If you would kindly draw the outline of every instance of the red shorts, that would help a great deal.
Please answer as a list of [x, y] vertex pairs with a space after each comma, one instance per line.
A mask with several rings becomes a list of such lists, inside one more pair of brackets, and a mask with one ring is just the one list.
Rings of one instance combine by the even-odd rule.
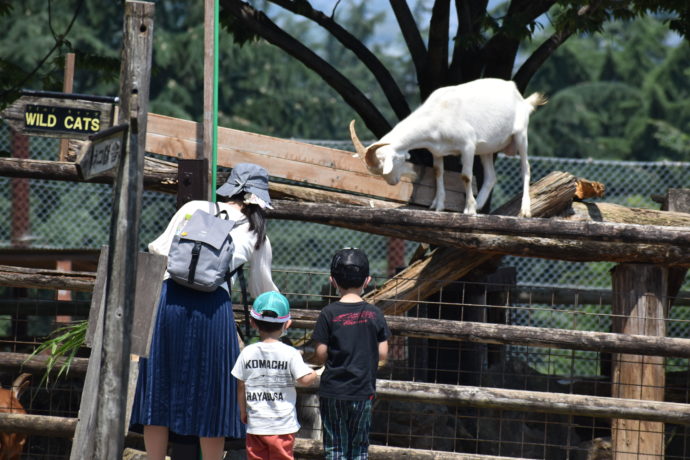
[[246, 433], [246, 448], [248, 460], [294, 460], [293, 450], [295, 438], [295, 434], [273, 435], [255, 435]]

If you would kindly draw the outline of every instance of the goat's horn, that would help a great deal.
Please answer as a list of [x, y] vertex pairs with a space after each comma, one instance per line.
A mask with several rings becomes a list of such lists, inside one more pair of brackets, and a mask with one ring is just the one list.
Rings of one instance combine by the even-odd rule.
[[359, 139], [356, 133], [355, 128], [355, 120], [352, 120], [349, 126], [351, 138], [356, 151], [358, 156], [364, 161], [365, 156], [366, 152], [366, 149]]

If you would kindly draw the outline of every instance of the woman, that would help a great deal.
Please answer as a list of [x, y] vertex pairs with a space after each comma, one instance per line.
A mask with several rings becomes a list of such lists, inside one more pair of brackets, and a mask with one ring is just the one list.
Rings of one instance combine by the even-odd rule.
[[[244, 427], [240, 423], [236, 383], [230, 374], [240, 350], [228, 287], [224, 285], [213, 292], [203, 292], [179, 285], [166, 274], [162, 289], [149, 357], [140, 361], [138, 380], [131, 424], [144, 426], [144, 440], [149, 460], [163, 460], [166, 455], [170, 429], [177, 434], [199, 436], [203, 460], [220, 460], [224, 454], [224, 437], [239, 438], [244, 437]], [[226, 183], [217, 190], [218, 204], [235, 222], [245, 220], [230, 231], [235, 247], [230, 272], [245, 262], [250, 262], [248, 289], [254, 297], [265, 291], [277, 290], [271, 278], [272, 251], [266, 232], [266, 219], [263, 209], [271, 207], [266, 170], [254, 164], [242, 163], [234, 167]], [[167, 255], [176, 231], [184, 225], [185, 219], [199, 209], [216, 213], [216, 205], [206, 201], [191, 201], [182, 206], [172, 218], [163, 234], [149, 245], [149, 252]]]

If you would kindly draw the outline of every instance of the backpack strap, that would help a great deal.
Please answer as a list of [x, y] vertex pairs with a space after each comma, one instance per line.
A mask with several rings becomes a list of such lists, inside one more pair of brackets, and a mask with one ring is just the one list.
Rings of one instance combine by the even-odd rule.
[[249, 309], [248, 305], [247, 292], [247, 285], [243, 270], [243, 264], [242, 264], [227, 275], [227, 279], [228, 289], [230, 286], [230, 281], [232, 277], [236, 272], [240, 285], [245, 316], [245, 334], [243, 335], [240, 328], [238, 327], [238, 332], [242, 339], [245, 344], [250, 335]]

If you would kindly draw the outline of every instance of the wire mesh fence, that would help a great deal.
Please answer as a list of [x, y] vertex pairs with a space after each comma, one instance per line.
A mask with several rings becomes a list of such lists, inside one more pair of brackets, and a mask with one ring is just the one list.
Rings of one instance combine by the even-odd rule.
[[[22, 179], [0, 178], [0, 213], [8, 218], [0, 220], [0, 248], [18, 245], [40, 248], [97, 248], [107, 243], [113, 191], [109, 185]], [[389, 238], [325, 225], [291, 221], [270, 221], [269, 236], [274, 243], [276, 268], [315, 270], [326, 268], [333, 251], [345, 246], [361, 247], [371, 256], [373, 273], [384, 275], [392, 273], [409, 258], [418, 244], [409, 241], [392, 243]], [[682, 188], [690, 184], [690, 163], [672, 162], [629, 162], [531, 157], [532, 182], [555, 170], [562, 170], [587, 179], [602, 182], [606, 187], [605, 198], [591, 199], [633, 207], [658, 208], [651, 195], [664, 195], [669, 188]], [[610, 288], [609, 271], [614, 264], [605, 262], [583, 263], [507, 256], [503, 263], [517, 268], [518, 283], [565, 288], [569, 287]], [[142, 249], [161, 232], [175, 208], [175, 197], [161, 193], [144, 192], [139, 235]], [[521, 192], [518, 159], [499, 155], [496, 164], [498, 179], [492, 198], [494, 208]], [[29, 158], [45, 160], [56, 159], [59, 140], [42, 137], [29, 137]], [[0, 151], [11, 152], [11, 136], [8, 128], [0, 125]], [[347, 150], [351, 149], [350, 142], [330, 141], [311, 141], [320, 145]]]
[[[473, 407], [469, 405], [398, 401], [381, 398], [377, 401], [371, 442], [380, 445], [538, 459], [569, 459], [608, 458], [611, 454], [611, 420], [597, 417]], [[435, 296], [423, 299], [406, 315], [410, 317], [473, 321], [567, 330], [610, 332], [612, 327], [610, 263], [580, 263], [512, 257], [503, 258], [502, 268], [515, 268], [515, 284], [498, 284], [463, 281], [451, 282]], [[391, 341], [391, 361], [378, 372], [381, 379], [610, 397], [613, 357], [603, 352], [464, 342], [394, 336]], [[0, 248], [27, 247], [39, 249], [98, 248], [108, 241], [112, 186], [39, 180], [0, 178], [0, 213], [8, 218], [0, 220]], [[417, 245], [365, 233], [305, 222], [270, 221], [268, 231], [274, 248], [274, 279], [296, 308], [317, 310], [335, 297], [327, 278], [330, 256], [344, 245], [362, 248], [369, 254], [375, 285], [380, 285], [407, 262]], [[657, 208], [650, 195], [662, 195], [670, 188], [682, 188], [690, 182], [690, 163], [644, 163], [542, 158], [531, 158], [533, 181], [557, 169], [606, 184], [607, 194], [603, 201], [638, 207]], [[43, 303], [55, 300], [55, 292], [0, 288], [3, 299], [10, 299], [0, 315], [0, 350], [27, 353], [62, 320], [84, 319], [64, 312], [65, 304], [89, 301], [88, 296], [76, 296], [72, 302], [58, 302], [46, 309]], [[49, 389], [31, 385], [27, 406], [28, 413], [76, 417], [82, 381], [69, 378]], [[140, 234], [141, 249], [162, 231], [175, 207], [175, 197], [146, 191], [143, 197]], [[662, 433], [666, 459], [690, 458], [689, 436], [684, 425], [637, 423], [630, 431]], [[664, 361], [666, 401], [688, 403], [689, 360], [670, 357]], [[521, 191], [517, 161], [500, 155], [496, 163], [499, 179], [492, 200], [496, 207]], [[685, 293], [668, 300], [669, 316], [664, 323], [669, 337], [687, 337], [690, 301]], [[26, 458], [63, 458], [70, 442], [34, 436], [29, 439]], [[30, 158], [55, 159], [57, 140], [30, 137]], [[309, 329], [293, 329], [288, 336], [307, 355], [311, 348]], [[0, 130], [0, 150], [11, 151], [10, 135]], [[0, 375], [5, 389], [15, 376], [5, 371]], [[331, 145], [345, 150], [350, 145]], [[311, 435], [318, 437], [318, 425]], [[629, 446], [636, 453], [642, 447]]]
[[[454, 400], [450, 393], [444, 402], [424, 400], [404, 401], [380, 395], [375, 403], [371, 439], [373, 445], [515, 458], [573, 460], [612, 457], [612, 418], [534, 410], [513, 410], [497, 407], [484, 407]], [[410, 337], [396, 332], [390, 341], [390, 361], [377, 372], [380, 381], [399, 381], [442, 385], [446, 389], [456, 386], [602, 397], [616, 395], [611, 383], [615, 356], [604, 352]], [[534, 326], [558, 330], [610, 332], [613, 318], [610, 293], [574, 289], [545, 289], [541, 286], [462, 281], [450, 283], [437, 294], [415, 305], [405, 315], [412, 319], [460, 320], [519, 326]], [[4, 301], [0, 303], [0, 351], [28, 353], [64, 320], [80, 321], [89, 302], [85, 293], [71, 302], [55, 302], [55, 291], [1, 288]], [[47, 388], [38, 384], [40, 376], [35, 375], [29, 389], [21, 400], [29, 414], [77, 417], [83, 376], [69, 372], [66, 377], [51, 381]], [[293, 288], [284, 290], [294, 309], [317, 311], [336, 298], [325, 270], [278, 270], [274, 276]], [[638, 422], [630, 431], [660, 434], [665, 444], [663, 457], [651, 455], [647, 458], [690, 459], [689, 433], [684, 425]], [[680, 358], [660, 360], [665, 376], [665, 401], [690, 404], [690, 361]], [[23, 459], [66, 459], [71, 445], [68, 439], [30, 435]], [[663, 300], [671, 306], [664, 326], [670, 337], [683, 337], [689, 320], [690, 297], [679, 297]], [[300, 397], [301, 436], [319, 440], [318, 397], [303, 393]], [[290, 328], [287, 339], [308, 357], [312, 354], [311, 328]], [[6, 366], [0, 372], [1, 383], [5, 389], [20, 370], [10, 372]], [[635, 386], [644, 389], [652, 385], [641, 373]], [[384, 283], [389, 277], [376, 276], [372, 290]], [[630, 445], [629, 450], [637, 454], [643, 447]], [[232, 297], [237, 303], [241, 295], [236, 288]], [[633, 357], [622, 355], [618, 359], [634, 361]], [[78, 356], [89, 356], [84, 349]]]

